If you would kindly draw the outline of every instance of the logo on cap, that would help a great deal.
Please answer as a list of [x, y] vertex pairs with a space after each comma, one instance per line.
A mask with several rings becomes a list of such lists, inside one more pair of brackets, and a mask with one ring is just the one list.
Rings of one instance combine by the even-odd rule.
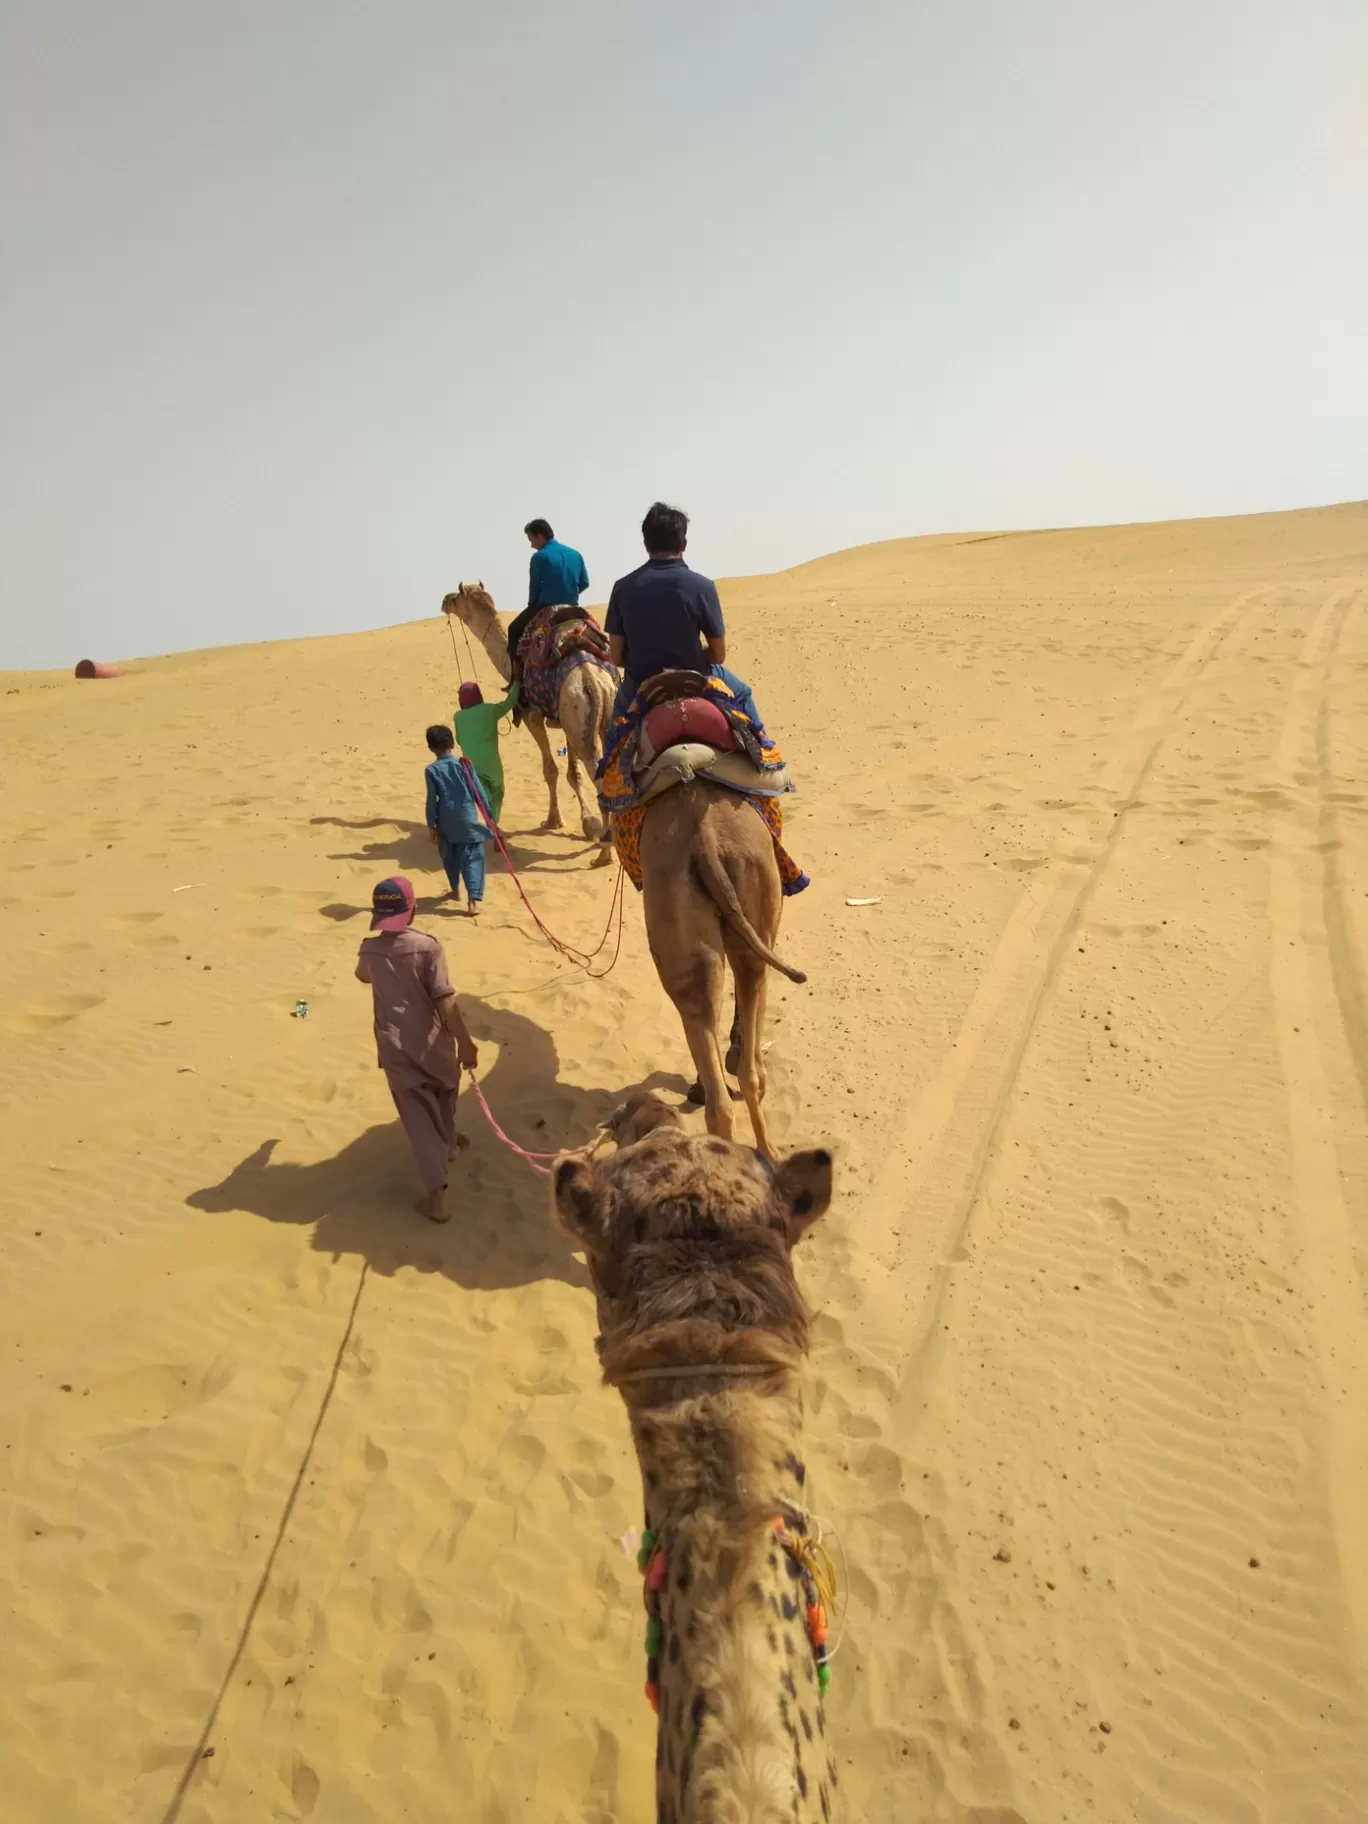
[[406, 876], [395, 876], [382, 881], [373, 889], [371, 929], [383, 931], [399, 930], [406, 927], [415, 908], [414, 889]]

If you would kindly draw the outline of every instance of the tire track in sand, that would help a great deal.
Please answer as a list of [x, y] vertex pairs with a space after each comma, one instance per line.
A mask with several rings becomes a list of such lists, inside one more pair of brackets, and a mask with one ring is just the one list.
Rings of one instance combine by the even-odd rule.
[[1232, 635], [1237, 637], [1269, 593], [1259, 588], [1237, 597], [1204, 623], [1143, 703], [1101, 777], [1100, 788], [1116, 803], [1108, 826], [1076, 822], [1065, 828], [1051, 866], [1033, 877], [1009, 919], [938, 1073], [915, 1103], [903, 1134], [893, 1145], [878, 1189], [901, 1214], [897, 1228], [870, 1248], [895, 1298], [907, 1280], [912, 1233], [930, 1265], [930, 1285], [910, 1335], [906, 1296], [886, 1316], [887, 1354], [918, 1381], [929, 1371], [942, 1330], [941, 1314], [954, 1256], [962, 1248], [1033, 1031], [1087, 906], [1109, 862], [1156, 757], [1210, 663]]
[[[1344, 912], [1336, 852], [1318, 840], [1328, 814], [1330, 684], [1343, 629], [1358, 592], [1326, 598], [1303, 642], [1299, 663], [1315, 675], [1308, 687], [1292, 692], [1276, 756], [1279, 796], [1271, 814], [1274, 840], [1270, 872], [1271, 978], [1287, 1105], [1293, 1187], [1306, 1241], [1306, 1277], [1318, 1318], [1315, 1331], [1327, 1396], [1326, 1422], [1332, 1508], [1344, 1582], [1353, 1613], [1361, 1667], [1368, 1673], [1368, 1562], [1354, 1543], [1368, 1511], [1368, 1337], [1359, 1235], [1344, 1180], [1341, 1146], [1363, 1144], [1363, 971]], [[1353, 1133], [1337, 1130], [1332, 1086], [1351, 1078], [1359, 1092]], [[1315, 822], [1297, 813], [1304, 780], [1314, 781], [1319, 801]]]

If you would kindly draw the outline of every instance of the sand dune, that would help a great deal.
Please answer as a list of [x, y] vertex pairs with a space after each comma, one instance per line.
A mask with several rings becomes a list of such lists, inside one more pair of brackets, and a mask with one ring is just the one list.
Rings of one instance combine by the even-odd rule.
[[[733, 652], [802, 781], [788, 833], [815, 886], [787, 909], [783, 948], [811, 982], [775, 983], [771, 1091], [779, 1144], [838, 1143], [839, 1201], [802, 1256], [819, 1323], [810, 1376], [810, 1462], [852, 1573], [830, 1710], [851, 1824], [1324, 1824], [1368, 1818], [1368, 595], [1366, 506], [1242, 519], [889, 542], [724, 587]], [[0, 679], [4, 755], [4, 1608], [0, 1769], [5, 1824], [636, 1820], [653, 1816], [637, 1575], [616, 1540], [640, 1513], [620, 1402], [597, 1386], [586, 1278], [547, 1220], [544, 1187], [468, 1110], [462, 1210], [446, 1232], [411, 1215], [412, 1170], [370, 1049], [368, 997], [350, 977], [371, 882], [399, 866], [438, 891], [421, 822], [422, 728], [455, 701], [450, 636], [437, 615], [380, 633], [157, 658], [99, 684], [30, 673]], [[618, 968], [593, 983], [550, 954], [500, 877], [480, 929], [432, 913], [484, 1053], [487, 1094], [507, 1129], [533, 1148], [579, 1143], [628, 1085], [684, 1088], [688, 1055], [650, 966], [634, 896]], [[543, 917], [579, 944], [598, 940], [612, 887], [576, 840], [530, 834], [545, 805], [531, 741], [506, 740], [515, 851]]]

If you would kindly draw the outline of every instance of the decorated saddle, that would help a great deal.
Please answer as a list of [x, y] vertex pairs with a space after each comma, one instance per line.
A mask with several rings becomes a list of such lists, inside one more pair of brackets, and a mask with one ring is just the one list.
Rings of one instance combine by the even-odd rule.
[[523, 665], [522, 706], [539, 711], [547, 722], [558, 723], [559, 694], [566, 678], [577, 665], [588, 663], [599, 664], [616, 676], [608, 660], [608, 635], [587, 611], [568, 605], [541, 608], [526, 627], [517, 647], [517, 656]]
[[649, 680], [611, 727], [597, 777], [599, 804], [608, 819], [615, 850], [634, 886], [641, 889], [640, 832], [650, 800], [678, 784], [701, 778], [736, 793], [753, 807], [772, 834], [784, 895], [796, 894], [811, 882], [782, 846], [781, 796], [796, 789], [778, 747], [757, 720], [746, 714], [723, 681], [692, 672], [672, 672]]

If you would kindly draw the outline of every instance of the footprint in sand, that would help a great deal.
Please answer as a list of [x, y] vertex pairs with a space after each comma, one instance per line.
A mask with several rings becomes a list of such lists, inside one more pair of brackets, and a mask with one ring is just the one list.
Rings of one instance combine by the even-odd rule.
[[565, 1478], [590, 1499], [600, 1499], [611, 1493], [616, 1485], [613, 1476], [606, 1472], [585, 1467], [570, 1470]]
[[1026, 855], [1004, 858], [1002, 865], [1007, 868], [1017, 871], [1029, 871], [1037, 869], [1047, 864], [1048, 857], [1043, 855]]
[[[168, 1364], [129, 1369], [92, 1383], [87, 1411], [93, 1421], [114, 1422], [129, 1425], [157, 1424], [189, 1409], [207, 1403], [225, 1389], [235, 1377], [232, 1369], [218, 1363], [205, 1370], [197, 1370], [191, 1365]], [[225, 1465], [219, 1473], [230, 1476], [241, 1474]]]
[[883, 1499], [895, 1496], [901, 1492], [903, 1480], [903, 1465], [896, 1453], [885, 1445], [871, 1442], [852, 1462], [852, 1469], [873, 1495]]
[[302, 1816], [308, 1816], [314, 1811], [321, 1793], [321, 1780], [313, 1768], [295, 1750], [291, 1757], [287, 1782], [292, 1800]]
[[1173, 1309], [1176, 1302], [1170, 1293], [1154, 1281], [1153, 1273], [1144, 1263], [1129, 1255], [1123, 1255], [1120, 1262], [1123, 1277], [1133, 1292], [1146, 1294], [1163, 1307]]
[[1118, 1224], [1123, 1234], [1130, 1235], [1131, 1213], [1129, 1208], [1121, 1199], [1111, 1196], [1101, 1198], [1101, 1209], [1108, 1218]]
[[31, 1004], [18, 1011], [7, 1023], [9, 1030], [21, 1034], [36, 1035], [65, 1025], [82, 1014], [104, 1003], [104, 995], [56, 995]]

